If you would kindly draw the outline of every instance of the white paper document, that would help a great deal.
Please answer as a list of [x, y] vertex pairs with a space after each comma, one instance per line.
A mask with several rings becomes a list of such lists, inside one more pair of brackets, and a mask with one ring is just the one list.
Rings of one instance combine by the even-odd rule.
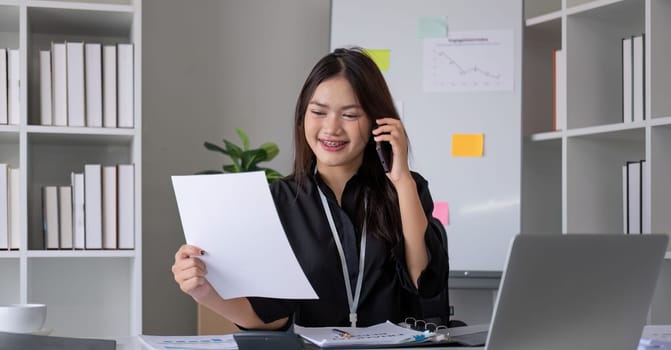
[[348, 347], [366, 345], [389, 345], [424, 342], [430, 340], [426, 333], [417, 331], [399, 326], [389, 321], [382, 323], [367, 327], [305, 327], [294, 325], [294, 332], [309, 341], [322, 348], [335, 347]]
[[207, 279], [223, 299], [247, 296], [265, 297], [289, 299], [314, 299], [318, 298], [298, 262], [288, 241], [278, 216], [264, 173], [255, 172], [208, 175], [173, 176], [172, 180], [183, 228], [187, 243], [203, 249], [207, 254], [199, 258], [207, 265]]
[[228, 349], [233, 350], [238, 349], [237, 343], [234, 339], [232, 334], [227, 335], [217, 336], [162, 336], [140, 335], [139, 339], [147, 348], [155, 350], [215, 350], [213, 349], [224, 350]]

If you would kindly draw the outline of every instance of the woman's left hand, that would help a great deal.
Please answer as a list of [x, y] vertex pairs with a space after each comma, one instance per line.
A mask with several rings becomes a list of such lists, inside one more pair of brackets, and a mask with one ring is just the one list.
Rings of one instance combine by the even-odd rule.
[[392, 118], [380, 118], [375, 120], [377, 127], [372, 131], [375, 142], [383, 141], [387, 141], [391, 144], [392, 150], [392, 169], [387, 175], [390, 180], [395, 184], [400, 181], [407, 178], [411, 178], [408, 162], [408, 146], [406, 134], [401, 120]]

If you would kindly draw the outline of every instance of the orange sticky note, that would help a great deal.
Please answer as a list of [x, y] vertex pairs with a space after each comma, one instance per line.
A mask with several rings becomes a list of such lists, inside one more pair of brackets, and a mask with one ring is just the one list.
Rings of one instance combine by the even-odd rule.
[[434, 203], [434, 209], [432, 215], [432, 216], [436, 218], [444, 225], [450, 224], [449, 223], [449, 217], [448, 202], [438, 201]]
[[477, 134], [452, 134], [452, 157], [482, 157], [484, 149], [484, 134], [481, 133]]

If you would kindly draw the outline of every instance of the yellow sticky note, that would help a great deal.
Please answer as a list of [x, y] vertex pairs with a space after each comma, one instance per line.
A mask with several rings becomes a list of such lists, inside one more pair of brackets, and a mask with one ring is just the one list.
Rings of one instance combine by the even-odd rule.
[[365, 49], [365, 51], [373, 60], [381, 71], [388, 71], [390, 64], [390, 49]]
[[482, 157], [484, 148], [484, 134], [481, 133], [477, 134], [452, 134], [452, 157]]

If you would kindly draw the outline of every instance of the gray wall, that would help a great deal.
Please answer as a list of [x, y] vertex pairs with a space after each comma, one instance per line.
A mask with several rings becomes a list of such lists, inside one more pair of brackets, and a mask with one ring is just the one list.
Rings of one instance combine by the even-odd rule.
[[173, 280], [170, 269], [174, 253], [184, 241], [169, 175], [191, 174], [201, 170], [218, 168], [223, 164], [224, 158], [204, 149], [203, 141], [220, 143], [223, 138], [237, 141], [235, 128], [240, 127], [248, 132], [253, 146], [268, 141], [275, 141], [281, 149], [278, 157], [268, 165], [287, 175], [291, 168], [293, 112], [298, 92], [309, 70], [319, 58], [328, 52], [330, 5], [329, 0], [288, 0], [276, 1], [254, 0], [143, 0], [143, 9], [143, 235], [143, 327], [146, 334], [196, 334], [196, 307], [191, 298], [183, 294]]

